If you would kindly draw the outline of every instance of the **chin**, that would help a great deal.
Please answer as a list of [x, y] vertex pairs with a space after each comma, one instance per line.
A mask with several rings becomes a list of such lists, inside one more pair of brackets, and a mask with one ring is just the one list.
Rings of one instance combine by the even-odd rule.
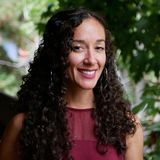
[[97, 85], [95, 84], [91, 85], [91, 84], [87, 85], [80, 85], [80, 89], [81, 88], [85, 90], [91, 90]]

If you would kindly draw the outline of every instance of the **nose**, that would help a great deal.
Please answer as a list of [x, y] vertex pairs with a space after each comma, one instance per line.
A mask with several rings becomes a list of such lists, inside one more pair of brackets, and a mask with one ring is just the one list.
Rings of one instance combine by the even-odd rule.
[[96, 62], [96, 53], [95, 55], [93, 48], [92, 50], [91, 48], [87, 50], [84, 60], [84, 64], [90, 65], [94, 65]]

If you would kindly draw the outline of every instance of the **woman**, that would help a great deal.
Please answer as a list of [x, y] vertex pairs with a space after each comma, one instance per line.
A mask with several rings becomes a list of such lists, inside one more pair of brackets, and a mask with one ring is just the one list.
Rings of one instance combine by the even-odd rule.
[[0, 155], [0, 160], [65, 160], [69, 159], [80, 160], [134, 160], [143, 160], [143, 132], [139, 121], [130, 110], [128, 102], [123, 97], [123, 90], [116, 74], [114, 59], [114, 54], [109, 32], [105, 27], [103, 19], [95, 13], [82, 8], [80, 9], [72, 9], [60, 11], [52, 16], [46, 25], [42, 42], [36, 52], [34, 60], [30, 65], [29, 73], [23, 79], [23, 83], [18, 94], [19, 99], [20, 113], [13, 118], [6, 130], [1, 144]]

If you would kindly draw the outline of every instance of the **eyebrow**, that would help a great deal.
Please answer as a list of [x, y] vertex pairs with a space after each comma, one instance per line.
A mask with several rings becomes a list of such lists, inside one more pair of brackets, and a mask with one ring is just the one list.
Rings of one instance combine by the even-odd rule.
[[[74, 42], [85, 43], [85, 41], [83, 40], [71, 40]], [[103, 39], [99, 39], [95, 42], [104, 42], [105, 44], [105, 40]]]

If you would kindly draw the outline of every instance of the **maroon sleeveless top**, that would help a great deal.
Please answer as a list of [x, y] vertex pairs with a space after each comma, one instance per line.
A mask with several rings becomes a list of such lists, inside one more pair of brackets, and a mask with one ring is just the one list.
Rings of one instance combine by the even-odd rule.
[[88, 109], [76, 109], [67, 107], [67, 113], [68, 125], [72, 142], [72, 148], [70, 153], [72, 156], [74, 160], [124, 160], [124, 156], [117, 153], [116, 150], [113, 146], [108, 146], [108, 148], [107, 152], [103, 155], [99, 154], [96, 149], [96, 138], [93, 133], [94, 121], [91, 115], [93, 110], [92, 108]]

